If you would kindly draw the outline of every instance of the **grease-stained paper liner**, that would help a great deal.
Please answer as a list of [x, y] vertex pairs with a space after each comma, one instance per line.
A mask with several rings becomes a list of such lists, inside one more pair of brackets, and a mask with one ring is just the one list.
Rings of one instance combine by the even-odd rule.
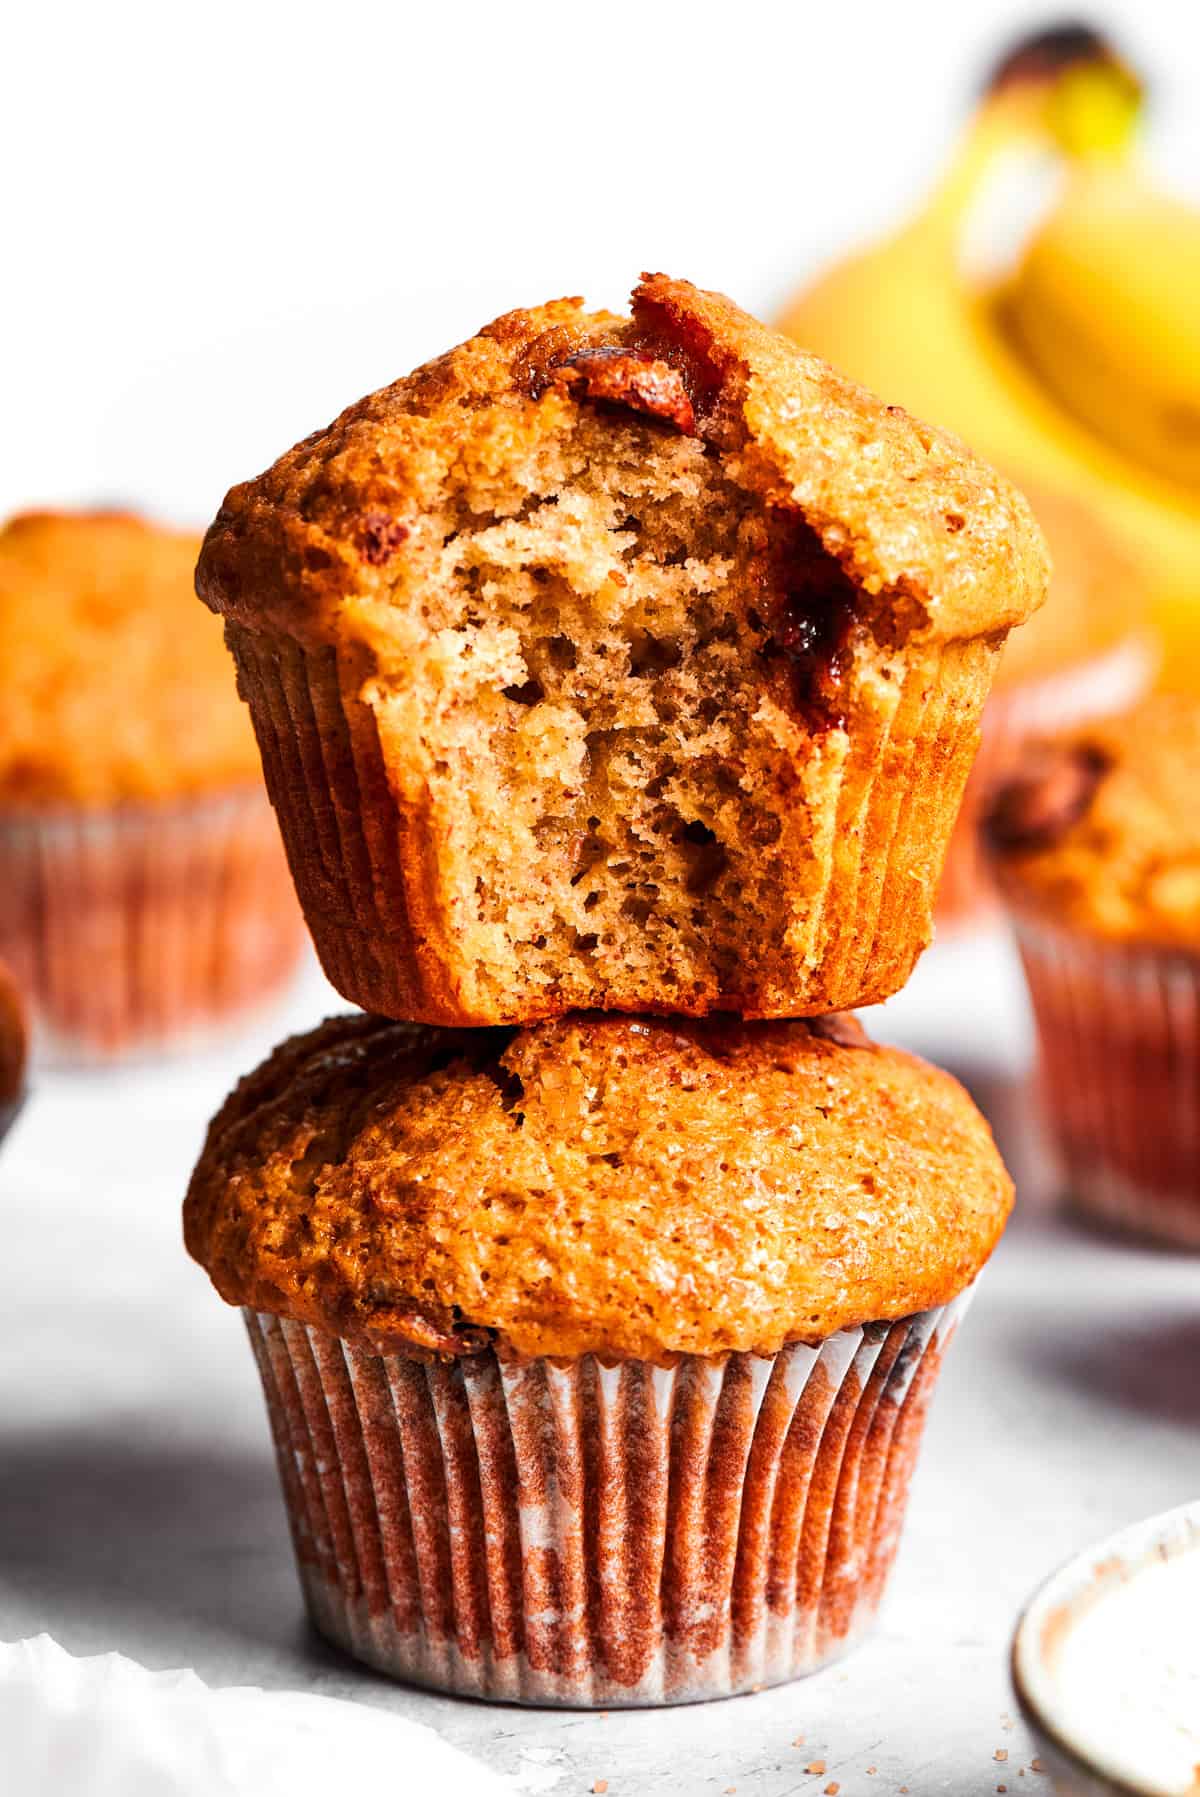
[[909, 1319], [841, 1331], [818, 1346], [791, 1345], [775, 1356], [683, 1357], [669, 1370], [642, 1363], [508, 1361], [491, 1352], [445, 1365], [370, 1354], [295, 1321], [244, 1313], [262, 1374], [302, 1584], [315, 1626], [351, 1654], [396, 1677], [442, 1689], [521, 1702], [607, 1707], [710, 1699], [801, 1676], [846, 1651], [872, 1622], [896, 1548], [925, 1411], [944, 1349], [970, 1294]]
[[984, 710], [980, 745], [949, 846], [937, 899], [937, 920], [945, 927], [974, 922], [997, 906], [995, 888], [979, 838], [979, 824], [993, 789], [1012, 768], [1022, 744], [1032, 737], [1047, 735], [1123, 711], [1150, 688], [1159, 659], [1148, 639], [1134, 638], [1060, 673], [994, 690]]
[[[260, 632], [230, 623], [226, 632], [250, 710], [299, 897], [325, 974], [344, 998], [374, 1014], [444, 1023], [461, 1022], [437, 948], [448, 926], [431, 897], [425, 865], [439, 854], [436, 827], [415, 807], [401, 808], [391, 787], [375, 715], [358, 696], [373, 671], [364, 650], [307, 647], [284, 633]], [[817, 968], [831, 1009], [880, 1001], [902, 987], [929, 935], [928, 907], [977, 746], [979, 720], [998, 652], [990, 638], [912, 648], [898, 678], [864, 684], [848, 741], [834, 733], [826, 742], [837, 790], [818, 823], [813, 865], [828, 865], [823, 890], [807, 895], [817, 922], [805, 965]], [[605, 999], [610, 1008], [635, 1008], [618, 991]]]
[[302, 1693], [265, 1692], [252, 1687], [212, 1691], [191, 1671], [152, 1672], [116, 1653], [76, 1659], [45, 1634], [36, 1639], [0, 1646], [0, 1785], [5, 1797], [327, 1797], [331, 1791], [399, 1789], [387, 1781], [401, 1772], [404, 1797], [512, 1797], [521, 1787], [452, 1747], [429, 1728], [377, 1709]]
[[1069, 1196], [1076, 1206], [1108, 1223], [1179, 1246], [1200, 1249], [1200, 958], [1150, 946], [1104, 942], [1018, 912], [1013, 919], [1037, 1019], [1042, 1106]]
[[32, 1003], [41, 1058], [64, 1063], [105, 1060], [194, 1044], [228, 1018], [261, 1004], [288, 979], [301, 954], [304, 932], [266, 792], [255, 785], [217, 797], [128, 806], [107, 811], [0, 812], [0, 951]]

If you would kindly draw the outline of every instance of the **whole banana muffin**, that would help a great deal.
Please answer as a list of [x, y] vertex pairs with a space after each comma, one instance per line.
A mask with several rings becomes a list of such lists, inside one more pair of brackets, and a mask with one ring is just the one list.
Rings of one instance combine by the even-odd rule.
[[1002, 894], [1016, 930], [1037, 1016], [1046, 1117], [1061, 1154], [1065, 1182], [1075, 1203], [1111, 1222], [1182, 1245], [1200, 1247], [1200, 804], [1200, 700], [1158, 693], [1120, 716], [1027, 747], [1018, 766], [994, 797], [985, 833]]
[[118, 511], [22, 513], [0, 531], [0, 948], [30, 997], [41, 1037], [60, 1058], [104, 1059], [184, 1041], [269, 994], [292, 972], [303, 944], [303, 931], [257, 756], [219, 634], [191, 598], [198, 538]]
[[382, 1014], [450, 1025], [518, 1023], [586, 1007], [648, 1013], [805, 1015], [882, 999], [902, 985], [927, 940], [942, 856], [978, 740], [980, 714], [1005, 636], [1043, 600], [1045, 548], [1023, 498], [952, 439], [881, 403], [717, 296], [656, 274], [635, 289], [631, 317], [585, 312], [577, 299], [507, 314], [465, 344], [356, 405], [227, 497], [200, 554], [198, 592], [225, 620], [303, 905], [328, 976], [349, 1000]]
[[532, 1701], [609, 1704], [689, 1700], [801, 1675], [844, 1650], [873, 1618], [895, 1548], [927, 1402], [948, 1337], [1010, 1211], [1011, 1186], [984, 1121], [950, 1076], [870, 1041], [851, 1018], [799, 1022], [671, 1021], [577, 1014], [522, 1030], [449, 1031], [346, 1016], [286, 1044], [236, 1089], [213, 1122], [185, 1203], [185, 1239], [227, 1302], [244, 1307], [265, 1385], [302, 1581], [316, 1624], [350, 1651], [396, 1675], [452, 1689]]

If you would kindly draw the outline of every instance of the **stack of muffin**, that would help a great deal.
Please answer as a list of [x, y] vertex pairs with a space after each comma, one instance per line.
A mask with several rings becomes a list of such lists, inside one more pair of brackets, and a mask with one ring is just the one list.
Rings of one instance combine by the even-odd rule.
[[351, 409], [227, 499], [200, 555], [199, 592], [224, 619], [303, 907], [329, 977], [362, 1010], [286, 1044], [237, 1088], [213, 1123], [186, 1202], [186, 1240], [226, 1300], [244, 1307], [263, 1376], [304, 1589], [316, 1625], [361, 1659], [412, 1681], [507, 1699], [612, 1705], [720, 1695], [805, 1673], [845, 1649], [873, 1616], [893, 1554], [929, 1392], [953, 1324], [1008, 1215], [1012, 1191], [985, 1124], [950, 1077], [873, 1043], [843, 1011], [899, 988], [929, 936], [933, 895], [1001, 646], [1045, 592], [1045, 549], [1022, 499], [954, 442], [879, 403], [713, 295], [656, 275], [641, 282], [628, 319], [561, 302], [503, 317], [470, 342]]

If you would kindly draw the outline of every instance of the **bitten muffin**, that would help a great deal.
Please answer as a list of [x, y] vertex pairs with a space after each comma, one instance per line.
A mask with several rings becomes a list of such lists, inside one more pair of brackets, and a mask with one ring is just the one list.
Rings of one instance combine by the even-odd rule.
[[981, 741], [947, 853], [937, 900], [937, 922], [956, 926], [984, 921], [996, 906], [987, 859], [980, 850], [979, 827], [991, 794], [1018, 762], [1023, 742], [1126, 710], [1150, 689], [1159, 663], [1158, 646], [1148, 626], [1149, 608], [1143, 572], [1111, 537], [1096, 512], [1065, 496], [1026, 490], [1050, 549], [1053, 570], [1046, 604], [1007, 642], [983, 716]]
[[0, 1141], [4, 1137], [15, 1118], [20, 1105], [24, 1087], [28, 1034], [25, 1005], [9, 969], [0, 961]]
[[978, 719], [1005, 635], [1043, 599], [1045, 548], [1023, 498], [954, 441], [876, 400], [713, 294], [655, 275], [636, 288], [631, 318], [586, 313], [575, 299], [506, 315], [464, 345], [355, 406], [226, 499], [199, 558], [198, 591], [224, 617], [303, 905], [328, 977], [348, 999], [379, 1013], [451, 1025], [524, 1022], [583, 1006], [631, 1012], [809, 1014], [882, 999], [902, 985], [926, 940], [943, 851], [978, 740]]
[[1045, 1106], [1071, 1195], [1080, 1206], [1118, 1223], [1172, 1241], [1200, 1247], [1200, 805], [1200, 701], [1158, 694], [1121, 716], [1027, 748], [1018, 770], [997, 793], [987, 821], [987, 839], [1003, 896], [1014, 921], [1037, 1015]]
[[875, 1047], [851, 1018], [769, 1023], [664, 1021], [585, 1014], [517, 1030], [448, 1031], [345, 1016], [286, 1044], [237, 1088], [213, 1122], [185, 1204], [185, 1239], [227, 1302], [243, 1306], [263, 1377], [302, 1581], [316, 1625], [351, 1652], [398, 1677], [517, 1700], [607, 1704], [680, 1701], [796, 1677], [844, 1650], [873, 1618], [895, 1548], [927, 1402], [949, 1334], [1009, 1212], [1012, 1190], [985, 1123], [953, 1079], [902, 1053]]
[[29, 513], [10, 520], [0, 536], [0, 953], [11, 962], [51, 1043], [73, 1057], [157, 1046], [262, 998], [292, 971], [304, 937], [277, 831], [263, 788], [256, 750], [219, 636], [190, 594], [198, 539], [119, 513]]

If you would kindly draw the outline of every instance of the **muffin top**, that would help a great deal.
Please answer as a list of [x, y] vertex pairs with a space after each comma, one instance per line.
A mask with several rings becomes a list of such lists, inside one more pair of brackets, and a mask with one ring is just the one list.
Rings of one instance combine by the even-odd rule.
[[749, 1024], [722, 1017], [700, 1023], [579, 1014], [523, 1030], [446, 1031], [346, 1015], [284, 1045], [237, 1087], [213, 1121], [185, 1203], [185, 1241], [227, 1301], [299, 1319], [379, 1351], [457, 1356], [496, 1345], [518, 1355], [633, 1357], [662, 1362], [679, 1353], [774, 1352], [789, 1340], [819, 1340], [849, 1324], [900, 1317], [947, 1302], [969, 1284], [999, 1238], [1013, 1191], [986, 1124], [955, 1080], [910, 1056], [871, 1044], [852, 1017]]
[[89, 807], [189, 794], [262, 779], [252, 728], [241, 704], [219, 627], [196, 605], [192, 588], [198, 538], [115, 512], [30, 513], [14, 517], [0, 533], [0, 804], [41, 808], [61, 804]]
[[1196, 953], [1200, 945], [1200, 702], [1181, 695], [1155, 694], [1119, 718], [1088, 724], [1054, 741], [1029, 745], [1017, 770], [995, 795], [984, 829], [1004, 891], [1021, 908], [1033, 907], [1065, 924], [1108, 939], [1154, 943]]
[[1052, 569], [1046, 604], [1006, 644], [996, 676], [997, 689], [1053, 675], [1105, 655], [1124, 644], [1142, 643], [1149, 667], [1152, 652], [1145, 576], [1123, 546], [1114, 540], [1095, 509], [1066, 496], [1028, 487], [1026, 491], [1049, 546]]
[[231, 490], [206, 538], [197, 572], [198, 591], [212, 607], [251, 626], [269, 620], [303, 639], [386, 638], [386, 625], [371, 610], [421, 609], [444, 570], [446, 546], [465, 516], [499, 523], [516, 515], [538, 489], [548, 447], [583, 409], [622, 422], [634, 418], [703, 444], [765, 511], [796, 514], [865, 597], [878, 603], [893, 641], [917, 635], [933, 640], [1000, 631], [1020, 622], [1043, 600], [1046, 581], [1045, 547], [1023, 496], [954, 439], [885, 404], [717, 295], [661, 275], [649, 275], [634, 290], [631, 317], [586, 312], [576, 298], [504, 315], [466, 343], [362, 401], [290, 451], [257, 479]]

